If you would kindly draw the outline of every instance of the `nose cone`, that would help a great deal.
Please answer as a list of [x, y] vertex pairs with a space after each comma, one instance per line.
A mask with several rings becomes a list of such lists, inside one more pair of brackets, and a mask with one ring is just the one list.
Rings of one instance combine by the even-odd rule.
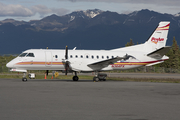
[[11, 61], [7, 63], [6, 66], [6, 67], [11, 68], [13, 68], [13, 64], [14, 66], [13, 61], [12, 63]]

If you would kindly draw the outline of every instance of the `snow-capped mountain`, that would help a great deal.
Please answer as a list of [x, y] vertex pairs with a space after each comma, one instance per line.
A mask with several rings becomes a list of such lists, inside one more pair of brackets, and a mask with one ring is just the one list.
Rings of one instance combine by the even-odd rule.
[[27, 22], [22, 21], [18, 21], [11, 19], [7, 19], [0, 22], [0, 54], [11, 53], [20, 53], [20, 52], [30, 48], [46, 48], [47, 46], [50, 48], [64, 48], [67, 44], [70, 49], [76, 47], [79, 49], [110, 49], [115, 48], [122, 47], [128, 42], [131, 37], [134, 43], [142, 43], [149, 38], [147, 38], [153, 31], [160, 21], [171, 21], [169, 36], [168, 37], [169, 39], [167, 45], [171, 45], [172, 43], [173, 36], [175, 36], [177, 40], [180, 39], [180, 18], [179, 14], [174, 15], [158, 13], [159, 12], [151, 11], [146, 9], [138, 11], [133, 12], [129, 14], [120, 14], [115, 12], [107, 11], [103, 11], [96, 9], [92, 10], [80, 11], [75, 11], [69, 14], [62, 16], [58, 16], [54, 14], [46, 17], [40, 20], [34, 20]]
[[90, 19], [95, 17], [103, 12], [104, 11], [97, 9], [93, 9], [95, 10], [90, 10], [82, 11], [84, 10], [75, 11], [65, 16], [70, 16], [71, 17], [70, 21], [74, 20], [75, 18], [79, 18]]
[[180, 17], [180, 12], [174, 15], [176, 17]]
[[77, 18], [90, 19], [91, 19], [102, 13], [104, 11], [102, 11], [98, 9], [93, 9], [95, 10], [89, 10], [83, 11], [81, 10], [70, 13], [72, 14], [65, 15], [69, 17], [70, 17], [69, 23], [70, 22], [76, 19]]
[[85, 15], [89, 17], [89, 18], [93, 18], [102, 13], [104, 11], [97, 9], [93, 9], [95, 10], [89, 10], [83, 11]]

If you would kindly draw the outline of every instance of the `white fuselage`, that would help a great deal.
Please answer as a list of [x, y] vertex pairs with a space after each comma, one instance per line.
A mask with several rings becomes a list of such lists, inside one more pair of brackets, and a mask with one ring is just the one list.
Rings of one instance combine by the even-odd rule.
[[[135, 52], [131, 51], [127, 52], [114, 51], [100, 50], [69, 50], [68, 53], [68, 60], [70, 63], [70, 68], [74, 71], [78, 71], [85, 72], [96, 71], [86, 65], [93, 63], [110, 59], [119, 56], [125, 56], [126, 54], [134, 56], [126, 60], [117, 61], [116, 63], [111, 64], [104, 68], [97, 71], [112, 70], [121, 70], [134, 68], [158, 62], [164, 60], [157, 60], [150, 57], [146, 56], [146, 54], [142, 52]], [[31, 49], [26, 51], [22, 52], [24, 53], [28, 53], [24, 56], [22, 57], [17, 57], [13, 60], [7, 64], [7, 67], [12, 68], [12, 71], [16, 71], [33, 70], [65, 70], [65, 64], [64, 66], [65, 56], [65, 50], [61, 50], [41, 49]], [[28, 56], [29, 53], [33, 53], [34, 54], [33, 58], [32, 56]]]

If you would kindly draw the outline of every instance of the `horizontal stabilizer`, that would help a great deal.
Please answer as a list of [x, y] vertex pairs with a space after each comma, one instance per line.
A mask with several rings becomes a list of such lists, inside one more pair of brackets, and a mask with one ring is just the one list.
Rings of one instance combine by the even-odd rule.
[[160, 62], [156, 62], [151, 64], [147, 64], [146, 66], [150, 66], [162, 63], [165, 61], [158, 61]]
[[167, 47], [163, 47], [159, 49], [157, 49], [157, 50], [152, 52], [146, 55], [153, 58], [158, 59], [162, 58], [170, 49], [172, 47], [168, 46], [165, 46]]
[[111, 64], [113, 64], [118, 61], [124, 59], [124, 60], [129, 58], [129, 55], [125, 55], [124, 57], [117, 57], [110, 59], [105, 60], [97, 62], [87, 65], [89, 67], [93, 69], [99, 70], [106, 67]]

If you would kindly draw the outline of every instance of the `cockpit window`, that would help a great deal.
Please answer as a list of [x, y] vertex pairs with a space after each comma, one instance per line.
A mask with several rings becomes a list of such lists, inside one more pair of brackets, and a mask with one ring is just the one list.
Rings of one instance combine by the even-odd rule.
[[32, 53], [30, 53], [26, 56], [29, 57], [34, 57], [34, 54]]
[[20, 57], [24, 57], [28, 54], [27, 53], [23, 53], [18, 56]]

